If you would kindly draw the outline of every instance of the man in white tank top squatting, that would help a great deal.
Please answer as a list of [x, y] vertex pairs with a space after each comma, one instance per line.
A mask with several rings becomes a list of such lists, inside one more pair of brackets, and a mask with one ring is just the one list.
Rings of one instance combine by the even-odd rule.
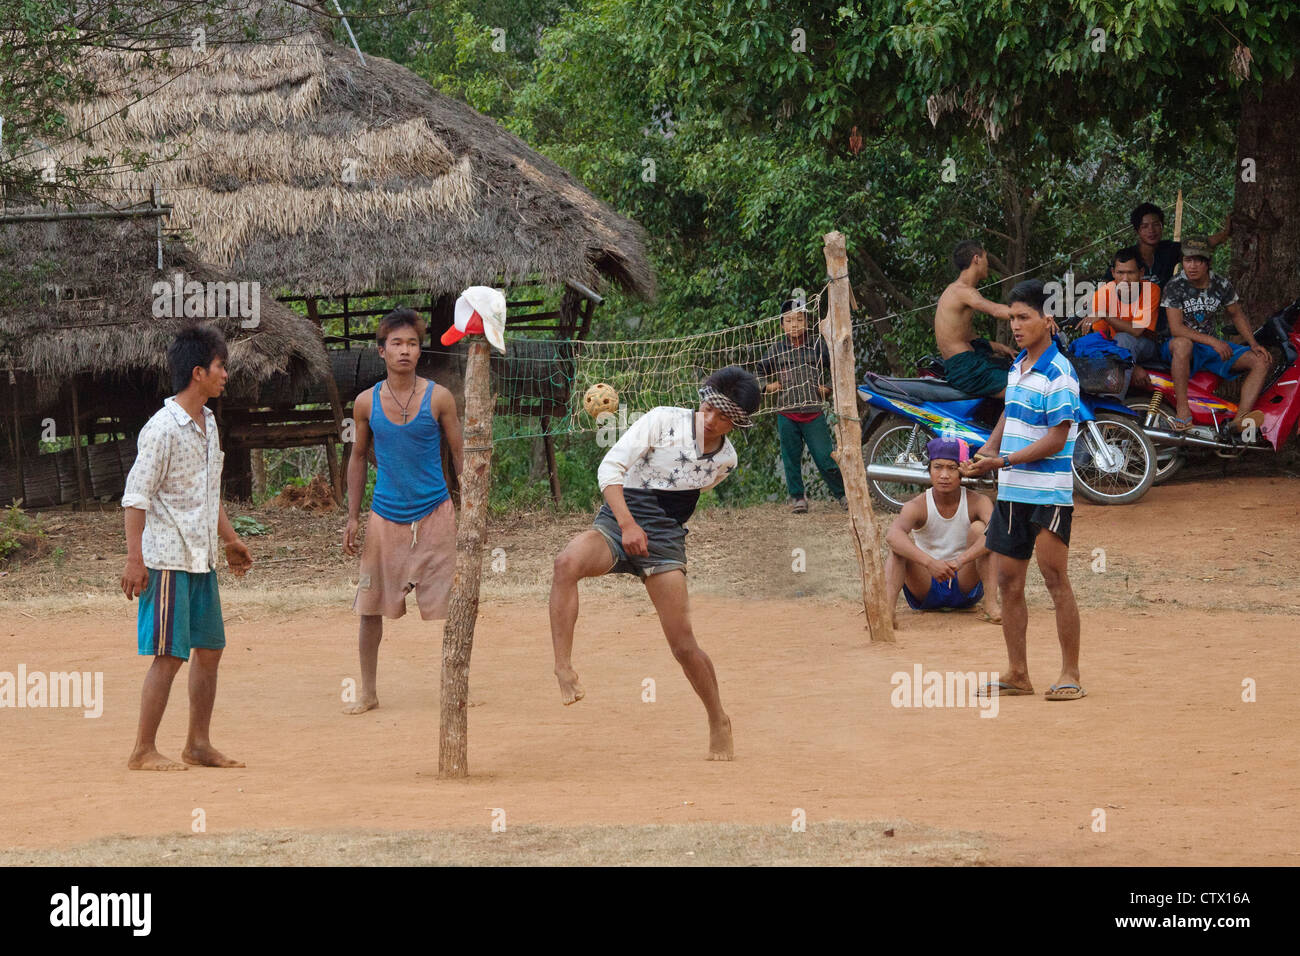
[[987, 496], [962, 488], [959, 465], [970, 458], [970, 447], [963, 439], [942, 437], [931, 440], [926, 446], [932, 487], [906, 503], [885, 536], [891, 552], [886, 563], [886, 585], [891, 607], [896, 607], [900, 589], [913, 611], [972, 608], [983, 598], [981, 619], [990, 623], [1001, 623], [1001, 612], [998, 603], [993, 553], [985, 547], [985, 532], [994, 508]]

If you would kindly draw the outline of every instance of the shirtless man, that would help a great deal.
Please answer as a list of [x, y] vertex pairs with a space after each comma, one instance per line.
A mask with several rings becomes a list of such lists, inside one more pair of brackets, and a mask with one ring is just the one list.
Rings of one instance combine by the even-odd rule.
[[[1002, 397], [1005, 391], [1009, 361], [1018, 353], [1007, 345], [974, 337], [973, 314], [976, 310], [1002, 320], [1010, 320], [1009, 307], [992, 302], [980, 294], [978, 286], [989, 274], [987, 253], [977, 240], [964, 240], [954, 248], [953, 261], [959, 273], [958, 278], [946, 287], [938, 302], [935, 318], [936, 339], [945, 367], [945, 376], [949, 384], [968, 394], [986, 397]], [[1006, 361], [1000, 361], [994, 356], [1004, 356]]]

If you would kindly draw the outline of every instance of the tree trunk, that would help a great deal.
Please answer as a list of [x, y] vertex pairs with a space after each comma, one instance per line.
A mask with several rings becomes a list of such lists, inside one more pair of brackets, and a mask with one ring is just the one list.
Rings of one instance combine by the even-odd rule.
[[837, 447], [833, 455], [841, 470], [849, 506], [850, 523], [861, 574], [866, 623], [872, 642], [893, 642], [892, 609], [887, 606], [879, 539], [873, 518], [862, 451], [861, 425], [858, 416], [855, 366], [850, 313], [851, 286], [849, 281], [844, 235], [838, 231], [824, 236], [824, 252], [830, 283], [827, 315], [835, 402]]
[[1300, 100], [1300, 70], [1287, 79], [1266, 80], [1261, 89], [1253, 86], [1243, 90], [1241, 112], [1237, 129], [1237, 160], [1231, 230], [1232, 258], [1229, 274], [1251, 320], [1255, 325], [1300, 296], [1300, 117], [1293, 106]]
[[467, 777], [467, 730], [468, 674], [479, 600], [484, 532], [491, 472], [492, 402], [490, 393], [488, 344], [479, 338], [470, 344], [465, 379], [464, 473], [460, 477], [461, 497], [455, 575], [444, 631], [442, 659], [439, 758], [439, 777]]

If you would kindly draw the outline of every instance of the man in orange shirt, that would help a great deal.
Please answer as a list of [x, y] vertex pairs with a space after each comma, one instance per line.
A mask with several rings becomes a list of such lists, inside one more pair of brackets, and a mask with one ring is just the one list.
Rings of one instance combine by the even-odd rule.
[[[1130, 352], [1137, 367], [1130, 374], [1134, 383], [1140, 386], [1146, 383], [1142, 364], [1161, 362], [1159, 319], [1160, 289], [1155, 283], [1143, 280], [1141, 264], [1131, 247], [1115, 253], [1111, 271], [1115, 279], [1104, 284], [1094, 293], [1091, 312], [1091, 328]], [[1081, 325], [1089, 324], [1086, 318]]]

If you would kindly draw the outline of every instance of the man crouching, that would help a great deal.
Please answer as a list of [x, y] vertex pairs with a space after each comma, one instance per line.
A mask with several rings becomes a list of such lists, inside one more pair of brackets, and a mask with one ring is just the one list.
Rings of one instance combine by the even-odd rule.
[[906, 503], [885, 537], [891, 550], [886, 565], [886, 584], [890, 607], [895, 608], [900, 589], [912, 610], [968, 609], [984, 598], [981, 619], [991, 623], [1001, 623], [992, 553], [985, 546], [985, 531], [992, 514], [992, 503], [986, 496], [962, 488], [959, 464], [971, 457], [967, 442], [954, 438], [935, 438], [926, 445], [932, 487]]

